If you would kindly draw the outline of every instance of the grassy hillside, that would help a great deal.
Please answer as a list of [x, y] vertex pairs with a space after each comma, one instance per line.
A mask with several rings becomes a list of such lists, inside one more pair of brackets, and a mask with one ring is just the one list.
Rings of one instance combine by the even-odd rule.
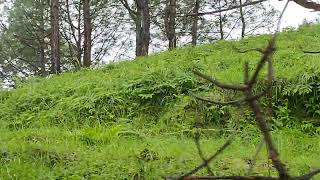
[[[209, 129], [204, 131], [206, 151], [210, 152], [223, 142], [229, 131], [234, 131], [234, 126], [240, 122], [242, 132], [231, 150], [214, 164], [217, 168], [217, 173], [232, 174], [245, 172], [246, 164], [258, 140], [250, 112], [245, 109], [244, 113], [234, 108], [214, 106], [198, 102], [188, 96], [189, 90], [217, 99], [224, 100], [240, 96], [231, 92], [224, 92], [193, 75], [189, 70], [196, 68], [225, 82], [243, 82], [243, 63], [248, 61], [252, 70], [261, 56], [257, 52], [239, 53], [236, 49], [264, 48], [270, 38], [270, 34], [262, 36], [246, 38], [240, 41], [222, 41], [212, 44], [183, 48], [153, 55], [149, 57], [108, 65], [98, 70], [84, 70], [74, 73], [66, 73], [48, 78], [34, 78], [25, 83], [20, 84], [17, 89], [7, 92], [0, 92], [0, 177], [8, 179], [130, 179], [135, 176], [157, 179], [166, 175], [178, 174], [192, 168], [199, 162], [194, 145], [191, 139], [195, 125]], [[290, 170], [297, 175], [320, 165], [318, 158], [320, 146], [318, 142], [320, 119], [320, 54], [304, 54], [300, 47], [306, 50], [320, 50], [320, 25], [302, 27], [296, 31], [285, 31], [278, 36], [277, 50], [274, 56], [275, 74], [276, 79], [273, 89], [273, 101], [274, 115], [272, 123], [278, 146], [286, 162], [291, 163]], [[265, 159], [261, 158], [256, 173], [268, 174]], [[256, 91], [261, 90], [264, 86], [263, 76]]]

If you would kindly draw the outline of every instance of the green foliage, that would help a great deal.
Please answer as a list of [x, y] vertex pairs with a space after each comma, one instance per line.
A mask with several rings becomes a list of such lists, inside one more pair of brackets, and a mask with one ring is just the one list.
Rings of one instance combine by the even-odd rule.
[[82, 130], [81, 131], [80, 135], [81, 133], [80, 140], [82, 141], [86, 144], [88, 145], [105, 144], [112, 142], [112, 140], [116, 139], [121, 131], [122, 127], [121, 125], [117, 125], [107, 129], [103, 128], [97, 128], [99, 127], [91, 128], [86, 128]]
[[[16, 129], [37, 127], [58, 126], [71, 128], [88, 127], [94, 127], [100, 125], [112, 126], [122, 119], [126, 119], [133, 127], [140, 128], [144, 126], [159, 126], [159, 131], [170, 131], [177, 128], [181, 130], [189, 129], [199, 125], [204, 127], [220, 125], [225, 126], [231, 126], [230, 120], [241, 114], [232, 115], [233, 111], [228, 108], [215, 106], [197, 102], [192, 98], [188, 97], [188, 90], [222, 101], [236, 98], [241, 95], [230, 92], [224, 92], [212, 86], [205, 81], [194, 76], [190, 70], [196, 68], [225, 82], [238, 83], [242, 82], [243, 76], [243, 63], [248, 60], [252, 70], [260, 56], [257, 52], [238, 53], [234, 47], [245, 49], [255, 47], [264, 47], [271, 36], [263, 35], [264, 36], [246, 38], [238, 42], [221, 41], [216, 43], [195, 47], [188, 47], [137, 59], [132, 62], [123, 62], [112, 64], [100, 69], [94, 70], [85, 69], [75, 73], [70, 72], [47, 78], [34, 78], [18, 85], [18, 88], [9, 92], [1, 92], [0, 115], [0, 123], [13, 130]], [[318, 96], [320, 89], [320, 71], [319, 54], [303, 54], [299, 47], [301, 46], [307, 49], [320, 48], [317, 39], [313, 37], [318, 33], [319, 25], [302, 27], [295, 31], [284, 32], [279, 35], [277, 45], [277, 50], [274, 56], [275, 73], [276, 79], [273, 89], [273, 102], [276, 113], [274, 120], [276, 127], [290, 126], [304, 124], [304, 118], [316, 118], [320, 116], [320, 100]], [[262, 75], [257, 90], [261, 90], [265, 87]], [[312, 126], [318, 126], [318, 122], [311, 122]], [[241, 119], [250, 119], [249, 116]]]
[[[75, 73], [71, 72], [46, 78], [33, 78], [17, 85], [17, 89], [0, 92], [0, 176], [6, 179], [155, 179], [170, 175], [177, 175], [196, 166], [201, 161], [191, 137], [197, 131], [196, 127], [205, 128], [200, 131], [202, 135], [201, 144], [206, 155], [219, 147], [225, 140], [225, 136], [234, 131], [234, 127], [238, 127], [239, 134], [230, 149], [212, 164], [217, 175], [235, 175], [244, 174], [260, 138], [251, 111], [245, 108], [217, 106], [197, 101], [188, 95], [188, 91], [192, 91], [200, 95], [223, 101], [231, 100], [242, 96], [231, 91], [223, 91], [194, 76], [190, 70], [196, 68], [225, 82], [240, 83], [243, 79], [243, 63], [248, 60], [252, 70], [260, 55], [255, 52], [240, 54], [233, 47], [243, 48], [264, 47], [270, 36], [265, 35], [245, 39], [238, 42], [221, 41], [214, 44], [179, 49], [129, 61], [112, 64], [97, 70], [84, 69]], [[298, 46], [320, 49], [318, 41], [313, 37], [320, 29], [318, 25], [301, 28], [297, 31], [284, 32], [280, 34], [274, 59], [276, 79], [273, 86], [272, 103], [274, 115], [271, 121], [275, 143], [292, 174], [297, 175], [302, 174], [320, 165], [318, 160], [319, 148], [319, 98], [320, 70], [319, 55], [302, 54]], [[258, 157], [257, 165], [255, 169], [256, 173], [267, 175], [269, 171], [265, 159], [266, 151]], [[264, 76], [260, 76], [257, 91], [265, 89]], [[267, 113], [268, 99], [263, 99], [262, 103]], [[274, 170], [270, 174], [277, 174]]]
[[[166, 176], [174, 176], [193, 168], [201, 162], [192, 138], [181, 136], [175, 136], [164, 133], [143, 138], [133, 138], [121, 137], [119, 133], [117, 138], [115, 134], [109, 136], [104, 131], [108, 129], [103, 128], [97, 132], [93, 129], [86, 129], [79, 131], [70, 131], [60, 128], [54, 128], [46, 129], [43, 128], [39, 129], [24, 129], [18, 132], [13, 132], [4, 130], [0, 130], [0, 176], [4, 179], [105, 179], [132, 179], [137, 176], [141, 179], [161, 179]], [[310, 136], [297, 130], [287, 129], [279, 131], [274, 131], [275, 145], [279, 150], [281, 157], [288, 165], [291, 174], [296, 175], [300, 175], [320, 166], [318, 158], [319, 150], [318, 136]], [[260, 137], [251, 136], [246, 135], [246, 138], [236, 137], [228, 150], [210, 164], [217, 175], [244, 175], [256, 149], [256, 144], [259, 143]], [[207, 156], [220, 147], [226, 139], [224, 136], [212, 135], [201, 137], [201, 144], [204, 153]], [[258, 157], [257, 164], [254, 169], [254, 173], [265, 175], [271, 174], [276, 176], [276, 171], [272, 169], [269, 173], [267, 164], [265, 147]], [[83, 136], [89, 137], [95, 144], [88, 144], [83, 141]], [[114, 132], [120, 132], [121, 128], [114, 126]], [[205, 175], [207, 173], [204, 169], [199, 174]], [[112, 137], [110, 141], [105, 141], [105, 137]], [[239, 132], [240, 135], [247, 132]], [[317, 175], [314, 179], [318, 179]]]

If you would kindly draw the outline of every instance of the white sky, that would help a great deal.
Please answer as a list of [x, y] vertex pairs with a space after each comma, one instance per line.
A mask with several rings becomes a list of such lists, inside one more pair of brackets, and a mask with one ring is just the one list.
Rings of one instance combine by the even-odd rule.
[[[308, 19], [306, 20], [311, 21], [318, 17], [320, 18], [320, 13], [314, 12], [311, 10], [306, 9], [298, 5], [293, 2], [290, 2], [283, 19], [282, 27], [292, 26], [295, 27], [302, 23], [304, 19]], [[282, 10], [286, 2], [286, 0], [280, 0], [282, 1], [276, 0], [270, 0], [269, 2], [277, 9], [280, 11]], [[0, 4], [0, 11], [3, 11], [3, 6], [4, 5]], [[320, 2], [320, 0], [310, 0], [316, 2]]]
[[[320, 14], [317, 12], [312, 12], [312, 10], [307, 9], [300, 6], [293, 2], [290, 2], [286, 11], [283, 18], [282, 23], [282, 27], [287, 27], [289, 26], [296, 27], [301, 24], [305, 18], [308, 22], [311, 21], [315, 20], [316, 18], [320, 18]], [[286, 3], [286, 0], [278, 1], [280, 0], [271, 0], [270, 3], [271, 4], [277, 9], [281, 12], [283, 8]], [[313, 0], [314, 2], [318, 2], [317, 0]]]

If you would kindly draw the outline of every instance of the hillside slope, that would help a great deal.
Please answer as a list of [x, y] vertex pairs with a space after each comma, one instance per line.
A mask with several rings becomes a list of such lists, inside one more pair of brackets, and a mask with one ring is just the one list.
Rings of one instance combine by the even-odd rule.
[[[252, 68], [260, 56], [257, 52], [239, 53], [236, 49], [264, 48], [270, 38], [269, 34], [257, 37], [252, 37], [239, 41], [223, 41], [213, 44], [204, 45], [193, 48], [188, 47], [158, 54], [128, 62], [123, 62], [112, 64], [97, 70], [84, 70], [74, 73], [67, 73], [49, 78], [35, 78], [22, 85], [18, 88], [7, 93], [2, 93], [0, 101], [0, 122], [5, 126], [16, 129], [24, 127], [36, 127], [58, 125], [77, 127], [85, 125], [108, 124], [121, 120], [126, 121], [141, 121], [143, 126], [146, 122], [152, 124], [159, 121], [167, 123], [184, 122], [190, 126], [193, 120], [186, 116], [186, 109], [194, 109], [192, 99], [187, 96], [187, 91], [191, 90], [199, 92], [211, 92], [211, 96], [220, 99], [226, 98], [217, 90], [210, 90], [210, 86], [197, 78], [189, 70], [193, 68], [199, 68], [204, 72], [226, 82], [242, 82], [243, 75], [242, 71], [244, 62], [248, 60]], [[320, 108], [317, 104], [320, 100], [316, 95], [319, 91], [320, 54], [304, 54], [300, 47], [307, 50], [320, 50], [320, 29], [318, 25], [300, 28], [296, 31], [288, 31], [280, 34], [278, 38], [277, 49], [274, 57], [276, 81], [275, 98], [283, 97], [290, 102], [289, 106], [311, 106], [304, 112], [308, 111], [308, 116], [320, 116]]]
[[[196, 101], [187, 95], [189, 90], [215, 99], [226, 100], [240, 96], [231, 92], [225, 92], [194, 76], [190, 70], [196, 68], [225, 82], [242, 82], [244, 62], [248, 61], [252, 70], [261, 56], [257, 52], [239, 53], [237, 49], [264, 48], [270, 38], [270, 34], [257, 37], [252, 37], [237, 41], [222, 41], [212, 44], [184, 48], [152, 55], [148, 57], [109, 65], [100, 69], [92, 70], [85, 69], [74, 73], [70, 72], [48, 78], [33, 78], [19, 85], [17, 89], [9, 91], [0, 91], [0, 179], [137, 179], [158, 179], [170, 175], [178, 175], [192, 169], [201, 162], [192, 139], [196, 127], [203, 127], [201, 140], [205, 154], [214, 152], [226, 139], [230, 132], [238, 132], [237, 136], [228, 150], [211, 164], [216, 175], [237, 175], [246, 173], [260, 139], [251, 114], [245, 107], [242, 111], [235, 108], [216, 106]], [[306, 50], [320, 50], [320, 25], [301, 27], [298, 31], [287, 31], [278, 35], [277, 50], [274, 56], [275, 78], [272, 103], [274, 112], [271, 124], [276, 145], [291, 174], [300, 175], [320, 166], [319, 158], [320, 148], [319, 140], [320, 92], [320, 54], [304, 54], [300, 47]], [[266, 159], [266, 153], [264, 150], [258, 158], [254, 173], [264, 175], [276, 174]], [[261, 75], [257, 92], [264, 87], [264, 80]], [[265, 105], [269, 103], [264, 98], [261, 102]], [[207, 174], [204, 170], [199, 174]], [[235, 129], [236, 125], [241, 127]]]

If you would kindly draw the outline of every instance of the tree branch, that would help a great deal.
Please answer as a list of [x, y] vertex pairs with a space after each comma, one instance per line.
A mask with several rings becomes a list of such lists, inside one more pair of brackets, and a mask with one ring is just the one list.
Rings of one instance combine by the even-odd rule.
[[202, 78], [207, 80], [213, 84], [221, 88], [226, 89], [233, 90], [244, 91], [248, 88], [247, 87], [246, 85], [236, 85], [226, 84], [218, 81], [209, 76], [206, 75], [197, 70], [192, 70], [193, 73], [198, 76]]
[[206, 97], [202, 97], [195, 94], [191, 92], [189, 92], [190, 95], [199, 100], [214, 104], [219, 105], [233, 105], [240, 104], [246, 101], [246, 99], [245, 98], [237, 100], [224, 102], [220, 101], [218, 101], [212, 100]]
[[179, 177], [176, 179], [183, 180], [189, 176], [197, 172], [203, 168], [205, 167], [219, 155], [230, 145], [234, 137], [234, 133], [233, 135], [231, 135], [227, 141], [217, 150], [215, 154], [214, 154], [201, 164], [192, 170], [190, 172], [186, 173], [180, 177]]
[[[198, 131], [195, 136], [195, 142], [198, 152], [199, 155], [203, 162], [206, 162], [207, 160], [204, 155], [201, 148], [200, 141], [200, 134]], [[209, 175], [214, 175], [214, 174], [211, 169], [209, 165], [208, 163], [206, 167]]]
[[131, 9], [130, 4], [129, 6], [128, 0], [120, 0], [121, 4], [127, 9], [129, 13], [133, 20], [134, 19], [135, 21], [137, 14], [137, 12]]
[[305, 8], [309, 9], [313, 9], [315, 11], [320, 11], [320, 4], [310, 1], [306, 0], [293, 0], [293, 1], [301, 6], [303, 6]]
[[266, 0], [258, 0], [256, 1], [248, 1], [245, 3], [244, 4], [231, 7], [224, 9], [222, 9], [214, 11], [206, 12], [202, 12], [189, 14], [183, 15], [186, 16], [202, 16], [207, 15], [214, 14], [222, 12], [229, 11], [235, 9], [237, 9], [241, 7], [244, 7], [256, 4], [261, 3], [265, 1], [268, 1]]

